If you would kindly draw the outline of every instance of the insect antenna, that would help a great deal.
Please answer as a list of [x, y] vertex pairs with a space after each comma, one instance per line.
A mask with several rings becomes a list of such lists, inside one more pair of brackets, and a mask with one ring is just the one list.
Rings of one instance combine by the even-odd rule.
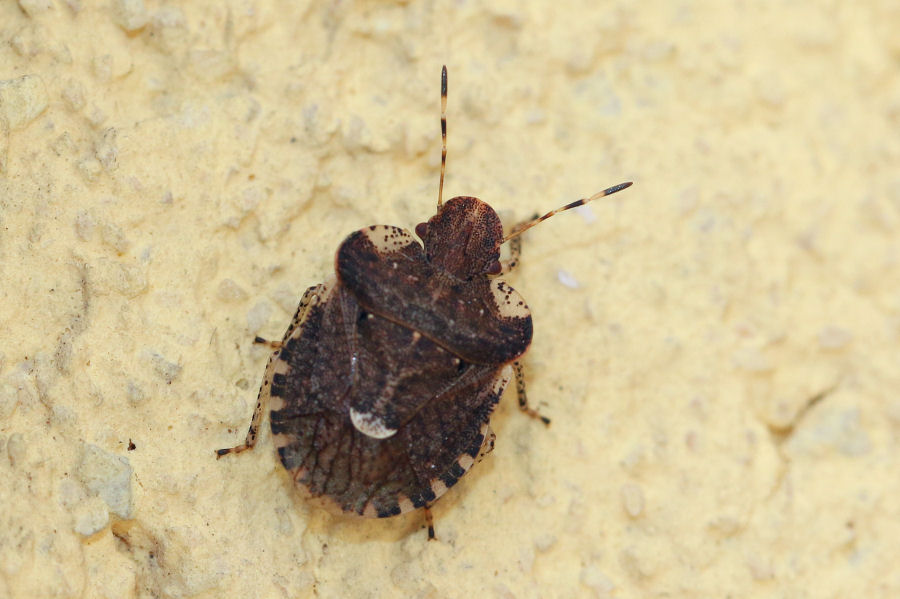
[[446, 141], [446, 132], [447, 128], [446, 121], [447, 91], [447, 67], [443, 65], [441, 75], [441, 125], [442, 143], [441, 166], [440, 174], [439, 193], [437, 205], [437, 211], [440, 212], [442, 205], [442, 195], [445, 173], [447, 148]]
[[512, 231], [502, 239], [501, 243], [508, 241], [534, 226], [558, 213], [580, 206], [597, 199], [616, 193], [629, 187], [634, 183], [626, 182], [611, 187], [597, 193], [586, 199], [580, 199], [564, 206], [551, 211], [541, 216], [522, 223], [514, 227]]

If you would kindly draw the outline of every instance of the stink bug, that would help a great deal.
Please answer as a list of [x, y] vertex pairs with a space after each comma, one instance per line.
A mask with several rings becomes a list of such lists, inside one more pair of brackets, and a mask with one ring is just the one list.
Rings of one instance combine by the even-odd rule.
[[[493, 447], [494, 436], [488, 421], [507, 384], [515, 377], [520, 409], [549, 425], [549, 421], [528, 406], [520, 359], [532, 340], [532, 318], [523, 297], [497, 276], [511, 271], [519, 261], [521, 233], [557, 213], [627, 188], [631, 183], [623, 183], [520, 224], [504, 236], [501, 220], [490, 206], [474, 197], [457, 197], [441, 202], [446, 162], [447, 67], [442, 68], [441, 83], [442, 158], [436, 215], [414, 228], [424, 247], [406, 229], [376, 224], [350, 234], [337, 249], [334, 277], [306, 291], [281, 342], [256, 341], [273, 347], [245, 443], [217, 451], [217, 457], [254, 447], [264, 412], [268, 407], [273, 441], [283, 465], [299, 489], [333, 511], [385, 518], [423, 507], [430, 540], [435, 536], [429, 507]], [[500, 245], [510, 241], [510, 258], [500, 261]]]

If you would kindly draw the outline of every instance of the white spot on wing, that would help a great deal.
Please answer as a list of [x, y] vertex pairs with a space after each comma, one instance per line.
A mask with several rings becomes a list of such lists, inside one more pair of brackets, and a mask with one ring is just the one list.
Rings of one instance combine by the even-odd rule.
[[384, 439], [392, 436], [398, 431], [388, 428], [382, 420], [370, 413], [362, 412], [358, 412], [352, 408], [350, 410], [350, 418], [355, 428], [360, 432], [370, 437], [378, 439]]

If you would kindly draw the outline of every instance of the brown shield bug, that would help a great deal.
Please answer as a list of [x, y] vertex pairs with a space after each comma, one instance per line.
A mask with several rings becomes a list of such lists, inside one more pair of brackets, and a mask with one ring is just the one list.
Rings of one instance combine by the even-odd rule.
[[[528, 407], [520, 360], [532, 340], [532, 318], [523, 297], [497, 276], [511, 271], [518, 263], [521, 233], [553, 215], [631, 186], [625, 182], [520, 224], [504, 236], [501, 220], [490, 206], [474, 197], [457, 197], [441, 202], [446, 160], [447, 67], [442, 68], [441, 85], [442, 154], [437, 214], [414, 228], [424, 247], [406, 229], [376, 224], [351, 233], [336, 250], [335, 277], [306, 291], [281, 342], [255, 341], [273, 346], [245, 443], [217, 451], [217, 457], [254, 447], [264, 412], [268, 408], [274, 446], [283, 465], [299, 489], [335, 512], [385, 518], [423, 507], [430, 539], [435, 536], [429, 507], [493, 447], [494, 436], [488, 421], [507, 384], [515, 376], [520, 409], [545, 423], [550, 421]], [[500, 245], [510, 241], [510, 258], [500, 261]]]

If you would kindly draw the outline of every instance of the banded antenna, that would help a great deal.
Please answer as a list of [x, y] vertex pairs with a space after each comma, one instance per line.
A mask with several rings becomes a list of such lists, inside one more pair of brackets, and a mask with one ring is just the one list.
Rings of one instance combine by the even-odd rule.
[[597, 193], [586, 199], [581, 199], [551, 211], [541, 216], [522, 223], [514, 227], [510, 233], [502, 239], [501, 243], [504, 243], [517, 236], [534, 226], [558, 213], [583, 205], [600, 198], [614, 194], [631, 186], [634, 182], [625, 182], [606, 189]]

